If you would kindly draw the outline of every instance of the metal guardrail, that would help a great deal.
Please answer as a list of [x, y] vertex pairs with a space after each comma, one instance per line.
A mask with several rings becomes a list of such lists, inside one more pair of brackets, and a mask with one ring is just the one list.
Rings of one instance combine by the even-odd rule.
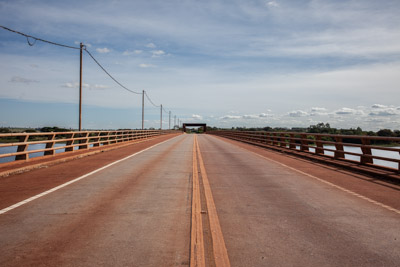
[[[384, 142], [396, 143], [400, 144], [400, 138], [396, 137], [363, 136], [347, 135], [337, 135], [323, 134], [301, 133], [273, 132], [255, 131], [235, 131], [224, 130], [220, 131], [210, 131], [207, 133], [241, 141], [257, 144], [268, 147], [277, 148], [281, 150], [295, 151], [299, 151], [332, 159], [351, 162], [386, 170], [394, 171], [400, 173], [400, 157], [398, 158], [377, 155], [373, 155], [372, 150], [390, 151], [400, 154], [400, 149], [398, 148], [375, 145], [375, 143]], [[396, 163], [397, 168], [380, 165], [375, 163], [374, 160], [377, 160]], [[347, 147], [358, 148], [359, 152], [346, 150]]]
[[[16, 147], [16, 152], [6, 153], [0, 153], [0, 158], [12, 157], [15, 156], [15, 160], [28, 160], [30, 154], [39, 153], [43, 153], [43, 156], [51, 155], [55, 155], [57, 150], [68, 152], [78, 149], [88, 149], [117, 143], [149, 138], [165, 134], [176, 132], [172, 130], [123, 130], [119, 131], [87, 131], [65, 132], [28, 133], [14, 133], [0, 134], [0, 140], [6, 140], [6, 143], [0, 143], [0, 148], [11, 148]], [[30, 146], [39, 144], [44, 145], [44, 148], [29, 150]]]

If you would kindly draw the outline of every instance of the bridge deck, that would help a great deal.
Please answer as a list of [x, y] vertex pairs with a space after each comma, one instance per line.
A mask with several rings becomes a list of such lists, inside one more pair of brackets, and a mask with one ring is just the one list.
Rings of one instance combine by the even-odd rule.
[[[397, 266], [400, 260], [400, 187], [356, 174], [268, 151], [253, 146], [208, 135], [198, 136], [200, 158], [193, 163], [194, 135], [181, 135], [164, 142], [165, 136], [150, 141], [23, 173], [0, 178], [0, 251], [0, 266], [60, 265], [65, 266], [160, 266], [189, 265], [191, 241], [192, 198], [200, 197], [202, 228], [199, 232], [204, 240], [204, 261], [209, 267], [217, 263], [215, 238], [210, 230], [213, 226], [213, 208], [207, 198], [206, 182], [209, 183], [222, 236], [231, 266]], [[200, 194], [193, 195], [192, 180], [194, 167], [198, 167]], [[52, 192], [47, 191], [62, 184], [66, 185]], [[34, 196], [38, 197], [31, 201], [21, 202]], [[21, 205], [11, 209], [16, 202]], [[106, 169], [98, 169], [111, 163]], [[46, 190], [48, 194], [38, 195]]]

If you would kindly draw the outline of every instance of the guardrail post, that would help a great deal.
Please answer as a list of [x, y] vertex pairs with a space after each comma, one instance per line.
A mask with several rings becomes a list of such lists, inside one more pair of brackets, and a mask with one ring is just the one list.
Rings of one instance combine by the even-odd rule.
[[334, 157], [337, 158], [345, 158], [344, 147], [343, 148], [342, 138], [340, 137], [335, 137], [335, 145], [336, 151], [334, 153]]
[[[26, 144], [22, 144], [24, 145], [18, 145], [17, 150], [17, 152], [26, 152], [28, 148], [28, 145]], [[29, 158], [29, 154], [21, 154], [23, 155], [19, 155], [15, 156], [15, 160], [28, 160]], [[29, 137], [28, 133], [27, 135], [26, 135], [19, 137], [19, 141], [25, 143], [28, 141]]]
[[110, 131], [109, 131], [107, 135], [107, 142], [108, 140], [107, 144], [110, 145], [113, 143], [115, 142], [113, 141], [115, 137], [114, 136], [114, 132]]
[[265, 139], [265, 143], [270, 145], [271, 143], [271, 133], [267, 132], [266, 131]]
[[281, 134], [280, 142], [280, 146], [286, 148], [287, 147], [286, 142], [286, 137], [284, 133]]
[[261, 132], [260, 138], [260, 142], [263, 144], [265, 141], [265, 134], [266, 136], [265, 132]]
[[369, 163], [373, 164], [373, 158], [371, 158], [372, 154], [371, 148], [364, 146], [369, 146], [370, 144], [370, 140], [365, 138], [361, 138], [362, 144], [361, 148], [362, 152], [362, 156], [360, 157], [360, 161], [362, 164], [366, 164]]
[[278, 141], [277, 134], [276, 133], [272, 133], [271, 135], [272, 139], [272, 145], [274, 146], [278, 146]]
[[[48, 140], [49, 140], [53, 141], [51, 142], [46, 143], [46, 147], [44, 148], [49, 149], [50, 149], [54, 147], [55, 142], [54, 142], [56, 134], [53, 134], [48, 136]], [[53, 155], [55, 154], [55, 150], [53, 148], [52, 150], [46, 151], [44, 151], [44, 155], [46, 156], [47, 155]]]
[[292, 149], [296, 149], [296, 144], [295, 139], [294, 141], [295, 135], [292, 133], [290, 133], [289, 136], [290, 136], [289, 141], [289, 148]]
[[316, 146], [315, 153], [318, 154], [324, 154], [324, 150], [323, 145], [321, 138], [322, 140], [322, 137], [317, 135], [316, 138]]
[[142, 130], [135, 130], [133, 131], [132, 132], [132, 139], [133, 141], [137, 139], [141, 139], [140, 131]]
[[96, 137], [92, 139], [93, 141], [93, 147], [99, 147], [100, 145], [100, 132], [97, 132], [96, 135]]
[[88, 147], [88, 140], [89, 132], [85, 132], [87, 133], [82, 134], [84, 135], [80, 134], [80, 138], [83, 137], [86, 139], [80, 140], [80, 142], [82, 144], [84, 145], [81, 145], [80, 144], [79, 149], [87, 149]]
[[[70, 139], [72, 140], [68, 140], [66, 143], [66, 146], [72, 146], [74, 142], [75, 133], [74, 133], [67, 135], [67, 137], [65, 138]], [[74, 147], [67, 147], [66, 149], [65, 147], [65, 152], [69, 152], [74, 150]]]
[[306, 134], [301, 134], [301, 143], [300, 150], [303, 151], [309, 151], [307, 136]]

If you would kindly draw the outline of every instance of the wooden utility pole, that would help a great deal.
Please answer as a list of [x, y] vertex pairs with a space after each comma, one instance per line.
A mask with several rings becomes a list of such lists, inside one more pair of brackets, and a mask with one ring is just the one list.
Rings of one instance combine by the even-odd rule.
[[144, 128], [144, 96], [145, 92], [143, 89], [142, 94], [142, 131]]
[[162, 109], [162, 103], [160, 106], [160, 130], [162, 130], [162, 111], [163, 107]]
[[83, 130], [82, 129], [82, 57], [83, 47], [84, 47], [83, 43], [80, 43], [80, 74], [79, 91], [79, 131]]
[[170, 127], [171, 125], [171, 111], [169, 111], [169, 130], [172, 128]]

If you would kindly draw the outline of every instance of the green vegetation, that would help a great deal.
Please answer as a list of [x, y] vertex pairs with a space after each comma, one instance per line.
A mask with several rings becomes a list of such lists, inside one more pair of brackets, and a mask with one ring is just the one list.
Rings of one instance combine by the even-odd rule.
[[[13, 133], [27, 133], [48, 132], [70, 132], [71, 130], [72, 129], [58, 128], [60, 127], [46, 127], [34, 129], [30, 128], [11, 128], [1, 127], [0, 129], [0, 133], [6, 134]], [[0, 137], [0, 143], [8, 143], [19, 142], [19, 138], [17, 137]], [[45, 137], [39, 137], [33, 136], [29, 138], [29, 141], [32, 141], [44, 140], [48, 139]]]
[[72, 129], [61, 128], [53, 126], [54, 127], [44, 127], [39, 129], [40, 132], [70, 132], [71, 130]]

